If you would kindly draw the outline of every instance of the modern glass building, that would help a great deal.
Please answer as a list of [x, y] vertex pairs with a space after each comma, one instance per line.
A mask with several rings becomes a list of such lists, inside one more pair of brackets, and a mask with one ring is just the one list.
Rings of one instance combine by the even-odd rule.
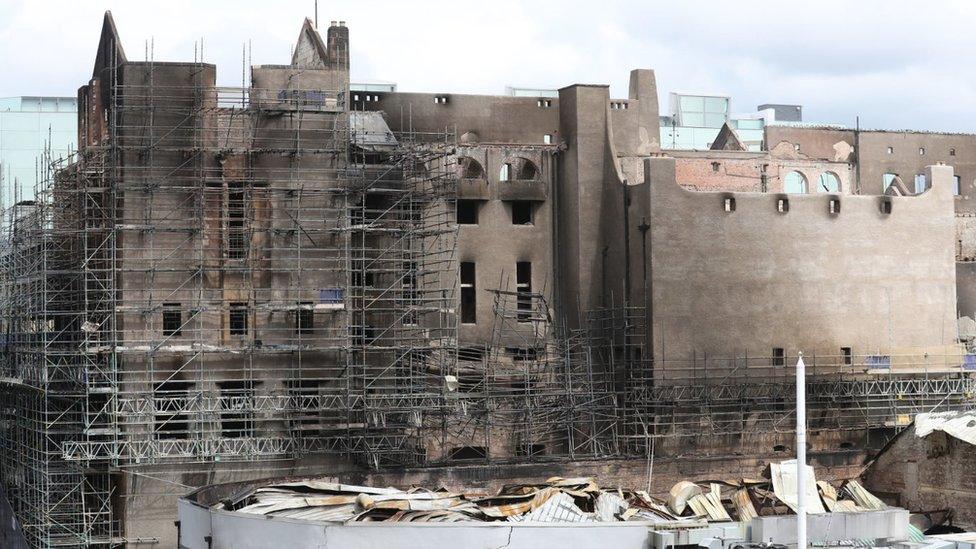
[[0, 98], [0, 168], [3, 182], [2, 193], [4, 202], [8, 204], [13, 200], [15, 184], [19, 190], [19, 198], [27, 200], [33, 198], [34, 188], [38, 178], [40, 158], [46, 146], [50, 148], [54, 157], [65, 156], [77, 148], [77, 100], [73, 97], [52, 97], [22, 96], [16, 97]]
[[[729, 124], [749, 150], [757, 151], [762, 149], [765, 124], [776, 120], [776, 111], [772, 107], [743, 115], [736, 115], [731, 113], [731, 97], [722, 95], [685, 94], [671, 92], [669, 96], [669, 115], [660, 117], [661, 145], [663, 149], [708, 150], [725, 122]], [[792, 106], [799, 112], [799, 106]]]

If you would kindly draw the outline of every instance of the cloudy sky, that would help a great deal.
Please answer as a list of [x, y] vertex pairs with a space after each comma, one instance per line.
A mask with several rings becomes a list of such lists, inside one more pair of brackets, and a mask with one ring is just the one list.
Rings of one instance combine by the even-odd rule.
[[[734, 112], [749, 112], [762, 102], [802, 103], [807, 121], [852, 124], [859, 115], [862, 127], [976, 132], [976, 72], [973, 68], [976, 2], [965, 0], [731, 1], [657, 0], [440, 1], [319, 0], [319, 20], [323, 33], [330, 20], [345, 20], [350, 28], [353, 77], [396, 81], [400, 90], [463, 93], [501, 93], [506, 85], [557, 87], [572, 83], [610, 83], [612, 95], [624, 97], [630, 68], [655, 68], [663, 102], [670, 91], [732, 94]], [[217, 63], [219, 84], [240, 84], [242, 45], [251, 40], [253, 64], [286, 62], [304, 16], [314, 16], [314, 0], [238, 1], [0, 0], [0, 97], [32, 94], [71, 95], [90, 76], [103, 10], [112, 9], [129, 59], [142, 59], [151, 38], [156, 60], [193, 61], [194, 46], [202, 37], [205, 61]]]

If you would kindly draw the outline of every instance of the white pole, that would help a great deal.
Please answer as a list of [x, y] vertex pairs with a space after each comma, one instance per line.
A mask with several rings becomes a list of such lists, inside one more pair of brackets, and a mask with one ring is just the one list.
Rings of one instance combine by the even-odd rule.
[[802, 356], [800, 351], [796, 367], [796, 458], [797, 468], [796, 475], [797, 497], [797, 549], [807, 549], [807, 527], [805, 503], [806, 444], [805, 390], [805, 367]]

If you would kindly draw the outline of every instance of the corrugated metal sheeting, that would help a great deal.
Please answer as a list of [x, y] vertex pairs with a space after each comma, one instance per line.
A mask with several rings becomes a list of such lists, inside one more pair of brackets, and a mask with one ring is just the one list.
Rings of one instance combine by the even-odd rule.
[[[215, 508], [248, 514], [327, 522], [451, 522], [492, 521], [552, 523], [642, 521], [656, 523], [691, 524], [703, 521], [727, 522], [733, 520], [746, 521], [763, 516], [790, 514], [796, 502], [795, 463], [785, 462], [770, 465], [770, 479], [741, 479], [728, 481], [680, 482], [673, 487], [667, 501], [659, 500], [640, 490], [602, 487], [592, 478], [552, 478], [540, 483], [506, 485], [494, 495], [454, 492], [444, 489], [412, 488], [408, 490], [350, 485], [313, 479], [298, 482], [274, 483], [252, 489], [218, 503]], [[816, 482], [812, 467], [808, 472], [808, 508], [822, 513], [879, 510], [887, 507], [853, 479], [838, 489], [824, 481]]]

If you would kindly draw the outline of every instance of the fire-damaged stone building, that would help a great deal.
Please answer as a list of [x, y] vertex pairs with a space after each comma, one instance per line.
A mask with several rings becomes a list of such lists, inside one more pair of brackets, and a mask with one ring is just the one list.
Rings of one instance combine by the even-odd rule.
[[[768, 127], [766, 151], [744, 151], [730, 127], [714, 151], [661, 151], [656, 75], [646, 68], [631, 71], [627, 97], [611, 97], [608, 85], [571, 84], [543, 97], [359, 91], [349, 89], [349, 28], [333, 21], [325, 37], [306, 19], [289, 64], [253, 66], [245, 88], [218, 87], [212, 63], [128, 60], [110, 14], [106, 14], [91, 80], [79, 90], [79, 151], [72, 159], [53, 159], [39, 197], [7, 209], [2, 266], [2, 487], [30, 546], [170, 546], [176, 541], [176, 495], [203, 484], [306, 473], [385, 483], [497, 484], [528, 476], [595, 474], [662, 493], [683, 476], [756, 476], [766, 460], [791, 453], [794, 363], [802, 351], [808, 366], [811, 462], [835, 476], [850, 475], [918, 410], [961, 408], [974, 387], [967, 349], [957, 339], [957, 211], [965, 211], [952, 165], [933, 151], [882, 187], [887, 168], [862, 152], [873, 137]], [[909, 171], [924, 179], [917, 193], [905, 186]]]

